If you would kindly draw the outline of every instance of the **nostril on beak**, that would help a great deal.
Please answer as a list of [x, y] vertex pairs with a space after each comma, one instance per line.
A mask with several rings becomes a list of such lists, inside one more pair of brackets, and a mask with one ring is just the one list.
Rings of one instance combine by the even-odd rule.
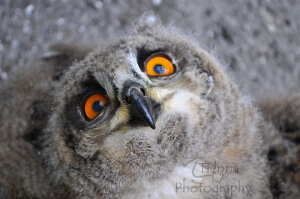
[[132, 102], [132, 98], [131, 96], [132, 92], [140, 93], [141, 95], [145, 96], [145, 92], [144, 88], [138, 88], [132, 87], [134, 88], [129, 89], [129, 91], [125, 98], [126, 103], [130, 105]]
[[144, 97], [145, 95], [146, 97], [146, 93], [144, 88], [140, 88], [140, 90]]
[[124, 88], [123, 86], [121, 97], [122, 95], [122, 100], [124, 100], [124, 102], [128, 104], [132, 104], [132, 98], [131, 94], [132, 92], [139, 93], [143, 96], [146, 96], [146, 92], [144, 87], [140, 84], [136, 82], [129, 80], [127, 80], [124, 84]]

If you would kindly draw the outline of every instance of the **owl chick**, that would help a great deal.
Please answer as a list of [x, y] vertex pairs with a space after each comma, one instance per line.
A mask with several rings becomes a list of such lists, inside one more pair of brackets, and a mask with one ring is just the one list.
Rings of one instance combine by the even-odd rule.
[[[1, 103], [2, 114], [0, 120], [1, 127], [0, 168], [0, 196], [6, 198], [97, 198], [101, 199], [150, 198], [178, 199], [193, 198], [271, 198], [267, 173], [268, 168], [265, 156], [262, 149], [263, 137], [259, 128], [263, 119], [255, 108], [243, 98], [237, 87], [228, 77], [218, 62], [204, 50], [196, 46], [193, 41], [159, 27], [144, 23], [138, 26], [135, 34], [123, 38], [101, 49], [93, 51], [86, 56], [86, 51], [77, 53], [77, 61], [64, 73], [66, 67], [75, 59], [70, 55], [62, 53], [58, 60], [64, 60], [63, 64], [49, 61], [57, 68], [33, 66], [34, 70], [25, 69], [24, 73], [3, 88], [1, 92]], [[18, 89], [11, 89], [16, 85], [20, 85]]]

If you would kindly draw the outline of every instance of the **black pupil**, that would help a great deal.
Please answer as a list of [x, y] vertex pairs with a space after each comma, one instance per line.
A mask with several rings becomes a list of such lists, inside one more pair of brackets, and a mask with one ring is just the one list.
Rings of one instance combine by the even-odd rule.
[[160, 74], [164, 73], [165, 70], [163, 66], [159, 64], [157, 64], [156, 66], [155, 64], [154, 70], [155, 72]]
[[92, 106], [92, 107], [95, 112], [100, 112], [101, 111], [103, 107], [103, 103], [100, 101], [95, 101]]

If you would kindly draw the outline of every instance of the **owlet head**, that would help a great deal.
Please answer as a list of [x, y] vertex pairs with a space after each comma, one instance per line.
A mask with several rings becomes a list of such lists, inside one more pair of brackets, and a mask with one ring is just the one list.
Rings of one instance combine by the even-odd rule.
[[[226, 78], [220, 70], [217, 63], [204, 51], [182, 37], [166, 31], [160, 27], [146, 25], [139, 28], [136, 34], [122, 39], [103, 49], [89, 55], [83, 60], [74, 64], [65, 76], [57, 90], [55, 109], [49, 128], [52, 134], [53, 154], [56, 154], [51, 164], [59, 170], [59, 174], [66, 183], [73, 188], [79, 180], [82, 184], [81, 190], [87, 193], [92, 189], [100, 192], [112, 190], [117, 186], [119, 190], [134, 182], [139, 178], [151, 179], [165, 175], [173, 168], [174, 162], [178, 162], [188, 153], [205, 151], [208, 143], [197, 144], [195, 140], [200, 141], [214, 136], [214, 142], [220, 141], [222, 135], [217, 133], [212, 133], [211, 128], [217, 120], [222, 121], [222, 114], [217, 109], [227, 98], [224, 90], [230, 87]], [[90, 185], [91, 181], [94, 186]]]

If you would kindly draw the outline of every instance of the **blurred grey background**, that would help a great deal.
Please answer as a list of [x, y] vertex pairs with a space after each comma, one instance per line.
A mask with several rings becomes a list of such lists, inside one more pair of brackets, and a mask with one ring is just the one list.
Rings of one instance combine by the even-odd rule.
[[205, 49], [213, 54], [224, 66], [232, 78], [237, 82], [244, 93], [259, 98], [268, 95], [279, 95], [299, 91], [300, 83], [300, 0], [170, 0], [87, 0], [83, 1], [67, 0], [0, 0], [0, 83], [9, 80], [10, 76], [22, 66], [29, 65], [35, 59], [41, 57], [46, 52], [49, 45], [76, 37], [86, 42], [91, 38], [102, 40], [114, 39], [125, 34], [130, 31], [132, 22], [145, 12], [152, 10], [155, 15], [149, 16], [149, 20], [155, 20], [159, 17], [166, 26], [175, 27], [194, 39]]

